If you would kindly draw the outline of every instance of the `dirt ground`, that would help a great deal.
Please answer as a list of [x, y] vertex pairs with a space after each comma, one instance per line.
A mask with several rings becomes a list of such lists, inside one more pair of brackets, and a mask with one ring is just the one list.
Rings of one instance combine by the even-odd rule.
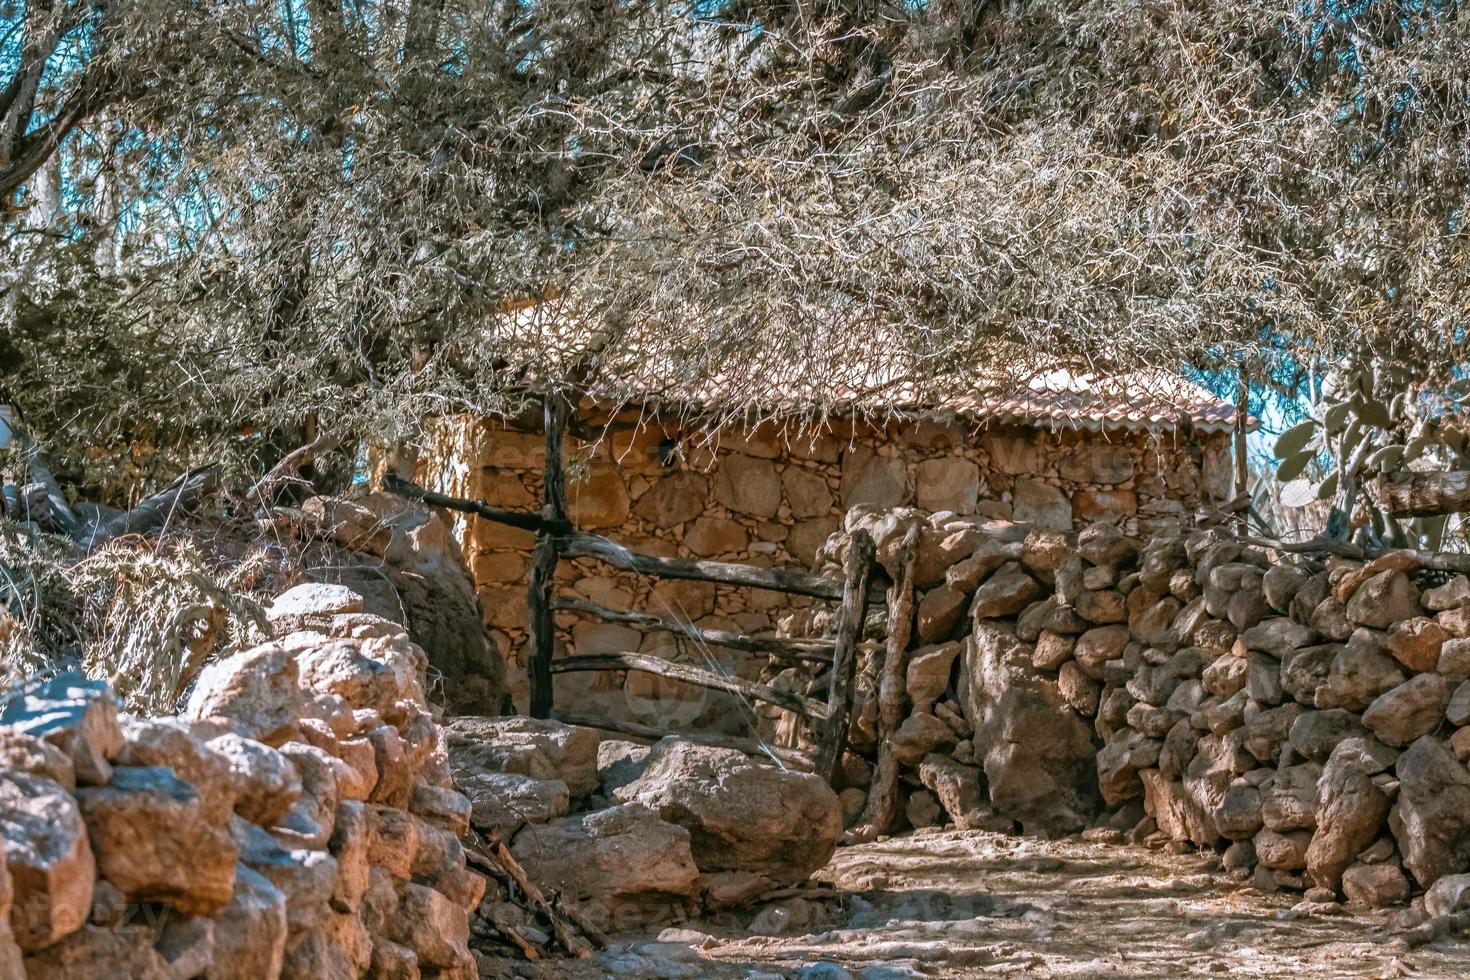
[[[487, 963], [485, 976], [688, 978], [720, 977], [892, 980], [908, 977], [969, 977], [1168, 978], [1202, 976], [1290, 977], [1470, 977], [1470, 939], [1447, 939], [1411, 951], [1387, 925], [1385, 914], [1344, 910], [1331, 915], [1304, 915], [1291, 910], [1300, 895], [1266, 895], [1228, 880], [1211, 855], [1173, 855], [1136, 847], [1009, 837], [981, 832], [949, 831], [908, 836], [840, 850], [818, 877], [836, 887], [831, 899], [791, 901], [623, 936], [593, 961], [533, 964]], [[775, 935], [756, 935], [749, 930], [775, 931], [785, 917], [785, 928]]]

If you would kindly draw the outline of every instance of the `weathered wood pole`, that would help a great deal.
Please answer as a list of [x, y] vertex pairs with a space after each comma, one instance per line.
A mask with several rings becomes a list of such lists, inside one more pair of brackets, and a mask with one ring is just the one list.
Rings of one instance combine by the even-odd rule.
[[866, 531], [858, 530], [849, 539], [843, 594], [836, 621], [834, 658], [830, 679], [827, 716], [815, 762], [815, 772], [831, 783], [835, 776], [847, 738], [854, 683], [858, 643], [861, 637], [866, 611], [868, 586], [875, 557], [875, 542]]
[[894, 582], [889, 592], [888, 626], [879, 689], [879, 737], [878, 756], [863, 813], [846, 838], [849, 843], [868, 842], [889, 831], [897, 816], [899, 802], [898, 763], [893, 754], [892, 737], [908, 714], [907, 681], [908, 649], [912, 637], [915, 593], [914, 576], [919, 527], [916, 523], [906, 535], [901, 546], [899, 581]]
[[1446, 471], [1444, 472], [1412, 473], [1381, 479], [1376, 488], [1378, 501], [1394, 517], [1434, 516], [1470, 510], [1470, 471]]
[[[529, 707], [532, 718], [549, 718], [553, 705], [553, 686], [551, 666], [555, 642], [555, 626], [551, 598], [559, 556], [556, 536], [544, 526], [536, 532], [528, 590], [530, 656], [529, 661]], [[563, 458], [563, 436], [566, 424], [567, 405], [562, 396], [552, 390], [544, 396], [545, 459], [544, 463], [542, 521], [556, 527], [565, 524], [567, 510]]]

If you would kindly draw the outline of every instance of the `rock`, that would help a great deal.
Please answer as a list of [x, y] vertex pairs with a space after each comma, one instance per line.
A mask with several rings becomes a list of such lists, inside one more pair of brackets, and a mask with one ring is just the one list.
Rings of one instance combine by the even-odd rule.
[[69, 754], [39, 736], [25, 734], [9, 729], [0, 729], [0, 772], [13, 774], [21, 773], [49, 780], [69, 790], [74, 789], [76, 784], [75, 767]]
[[1353, 905], [1380, 908], [1405, 902], [1409, 893], [1409, 884], [1401, 868], [1395, 863], [1355, 864], [1345, 869], [1342, 875], [1342, 889], [1348, 901]]
[[911, 793], [905, 805], [905, 816], [911, 826], [916, 829], [935, 826], [941, 822], [944, 812], [934, 795], [921, 789]]
[[956, 641], [921, 648], [911, 653], [906, 673], [906, 689], [910, 699], [917, 706], [929, 706], [949, 689], [953, 663], [960, 653], [961, 645]]
[[641, 777], [616, 792], [618, 800], [641, 803], [690, 833], [693, 856], [701, 871], [751, 871], [783, 885], [801, 881], [828, 861], [842, 833], [841, 806], [831, 788], [818, 776], [756, 764], [741, 752], [699, 745], [670, 737], [656, 743]]
[[909, 497], [909, 487], [903, 459], [876, 455], [869, 447], [861, 445], [844, 452], [841, 466], [840, 491], [841, 506], [848, 511], [859, 505], [867, 505], [881, 511], [902, 505]]
[[1314, 629], [1328, 639], [1335, 640], [1346, 640], [1353, 631], [1354, 624], [1349, 622], [1344, 604], [1329, 595], [1320, 601], [1310, 615], [1309, 622]]
[[[365, 608], [363, 596], [343, 585], [322, 583], [304, 583], [293, 587], [275, 598], [267, 609], [267, 619], [278, 628], [276, 636], [300, 629], [300, 621], [309, 618], [324, 620], [339, 614], [361, 613]], [[323, 498], [313, 498], [308, 504], [314, 503], [320, 508]]]
[[1300, 703], [1309, 706], [1315, 706], [1317, 693], [1324, 683], [1341, 647], [1335, 644], [1303, 648], [1286, 655], [1282, 659], [1280, 681], [1284, 692]]
[[1277, 612], [1284, 614], [1289, 612], [1291, 601], [1310, 576], [1306, 571], [1288, 564], [1277, 564], [1268, 569], [1263, 577], [1262, 586], [1268, 604]]
[[[126, 717], [122, 720], [125, 740], [114, 761], [117, 766], [138, 767], [166, 767], [200, 796], [203, 807], [212, 822], [224, 822], [235, 804], [239, 788], [228, 759], [211, 748], [193, 731], [191, 724], [173, 719], [141, 719]], [[213, 731], [213, 726], [204, 725], [205, 735]]]
[[1078, 534], [1077, 551], [1087, 561], [1095, 565], [1119, 567], [1128, 564], [1137, 556], [1139, 549], [1138, 543], [1124, 535], [1116, 526], [1106, 523], [1093, 523], [1082, 529]]
[[985, 804], [984, 789], [980, 770], [976, 767], [962, 764], [946, 756], [931, 753], [925, 757], [918, 768], [919, 779], [924, 786], [931, 791], [944, 811], [960, 829], [970, 829], [978, 825], [985, 815], [982, 811]]
[[1382, 741], [1395, 746], [1405, 746], [1422, 736], [1430, 734], [1438, 728], [1444, 716], [1451, 692], [1451, 681], [1436, 674], [1419, 674], [1376, 698], [1362, 715], [1363, 722]]
[[1463, 575], [1457, 575], [1439, 587], [1426, 590], [1421, 597], [1424, 606], [1427, 610], [1438, 612], [1456, 609], [1470, 601], [1470, 579]]
[[1280, 664], [1269, 655], [1251, 651], [1246, 657], [1247, 667], [1247, 678], [1246, 691], [1251, 700], [1261, 704], [1272, 705], [1280, 704], [1285, 695], [1280, 679]]
[[310, 645], [296, 654], [301, 687], [309, 690], [335, 694], [357, 710], [372, 709], [395, 724], [398, 720], [398, 703], [413, 697], [417, 678], [427, 664], [420, 650], [401, 639], [380, 638], [364, 641], [342, 640]]
[[[597, 748], [603, 737], [597, 730], [550, 721], [517, 716], [500, 718], [480, 717], [460, 717], [452, 719], [444, 728], [451, 759], [470, 760], [481, 768], [518, 772], [541, 779], [561, 779], [575, 798], [598, 791]], [[544, 760], [550, 768], [536, 768]]]
[[76, 796], [100, 873], [133, 901], [162, 902], [188, 914], [210, 915], [230, 901], [238, 849], [225, 828], [232, 799], [212, 803], [166, 767], [117, 767], [108, 786], [79, 789]]
[[1306, 831], [1291, 831], [1283, 833], [1268, 828], [1260, 831], [1252, 841], [1259, 865], [1264, 868], [1281, 871], [1296, 871], [1306, 867], [1306, 856], [1312, 835]]
[[916, 468], [916, 489], [918, 506], [928, 511], [952, 511], [959, 514], [969, 514], [975, 511], [980, 485], [979, 467], [972, 461], [958, 457], [941, 457], [920, 462]]
[[1155, 768], [1139, 773], [1144, 789], [1145, 810], [1157, 823], [1161, 831], [1175, 841], [1192, 841], [1203, 846], [1213, 844], [1219, 836], [1210, 814], [1204, 811], [1182, 783], [1168, 778]]
[[947, 586], [942, 586], [929, 591], [918, 604], [916, 628], [919, 640], [924, 643], [937, 643], [948, 639], [963, 618], [968, 600], [965, 594]]
[[371, 964], [372, 940], [358, 917], [339, 913], [328, 913], [319, 925], [288, 940], [282, 975], [283, 980], [317, 980], [321, 978], [354, 978], [362, 976]]
[[1143, 795], [1143, 786], [1138, 773], [1158, 765], [1161, 746], [1157, 740], [1148, 738], [1136, 731], [1126, 729], [1115, 734], [1098, 753], [1096, 762], [1099, 786], [1104, 803], [1111, 808]]
[[1076, 640], [1073, 636], [1053, 632], [1049, 630], [1043, 630], [1035, 642], [1032, 657], [1032, 665], [1039, 670], [1052, 671], [1057, 670], [1066, 662], [1071, 659]]
[[688, 830], [661, 820], [656, 812], [636, 802], [527, 827], [516, 835], [511, 851], [533, 879], [579, 904], [595, 920], [625, 923], [633, 919], [659, 919], [667, 914], [666, 905], [683, 903], [695, 895], [698, 876]]
[[110, 775], [110, 763], [123, 743], [116, 706], [105, 681], [92, 681], [78, 672], [70, 671], [13, 688], [0, 697], [0, 730], [20, 735], [34, 736], [54, 745], [71, 759], [75, 782], [90, 785], [105, 785]]
[[167, 964], [171, 977], [204, 977], [215, 956], [215, 924], [213, 920], [200, 916], [185, 916], [174, 913], [158, 926], [154, 948]]
[[292, 763], [301, 781], [302, 794], [272, 830], [272, 835], [289, 846], [319, 849], [326, 845], [332, 830], [332, 821], [340, 798], [339, 771], [344, 764], [323, 750], [302, 742], [283, 743], [280, 750]]
[[1317, 787], [1316, 829], [1306, 855], [1307, 868], [1317, 885], [1336, 891], [1340, 886], [1342, 873], [1378, 835], [1389, 809], [1389, 799], [1354, 762], [1352, 747], [1348, 745], [1348, 752], [1335, 751], [1324, 768]]
[[714, 496], [719, 503], [734, 512], [761, 519], [768, 519], [775, 516], [780, 506], [782, 495], [781, 480], [772, 461], [732, 452], [721, 459], [714, 485]]
[[[669, 529], [695, 518], [703, 512], [709, 484], [703, 476], [686, 470], [679, 470], [654, 481], [650, 489], [639, 497], [631, 510], [635, 515], [661, 529]], [[796, 516], [816, 516], [800, 514]]]
[[458, 970], [460, 976], [473, 977], [478, 972], [468, 951], [469, 928], [465, 913], [446, 898], [431, 888], [410, 882], [403, 888], [399, 908], [390, 933], [392, 941], [413, 951], [421, 964], [445, 971]]
[[975, 591], [970, 611], [973, 618], [980, 619], [1012, 616], [1022, 611], [1040, 591], [1041, 587], [1018, 563], [1012, 562], [1002, 566]]
[[1211, 813], [1216, 828], [1222, 836], [1233, 841], [1248, 841], [1262, 829], [1262, 798], [1259, 789], [1244, 782], [1232, 783], [1226, 791], [1219, 804]]
[[1402, 664], [1412, 672], [1434, 671], [1439, 661], [1441, 648], [1450, 637], [1450, 633], [1431, 618], [1420, 616], [1394, 623], [1389, 629], [1386, 644], [1388, 651]]
[[88, 917], [97, 869], [81, 815], [72, 796], [51, 780], [16, 772], [0, 775], [0, 839], [11, 893], [9, 906], [10, 930], [22, 950], [41, 950], [81, 927]]
[[1072, 653], [1080, 669], [1090, 677], [1100, 680], [1104, 679], [1103, 670], [1104, 664], [1121, 656], [1129, 640], [1128, 627], [1121, 625], [1106, 625], [1087, 630], [1078, 638]]
[[1090, 727], [1064, 704], [1057, 686], [1037, 676], [1030, 662], [1030, 652], [1006, 627], [980, 621], [965, 646], [963, 714], [972, 727], [976, 758], [981, 762], [988, 781], [991, 805], [999, 815], [1022, 822], [1028, 833], [1068, 833], [1083, 827], [1097, 807], [1095, 753]]
[[1339, 741], [1364, 735], [1367, 730], [1356, 716], [1345, 710], [1339, 709], [1303, 712], [1292, 724], [1289, 737], [1290, 745], [1303, 757], [1317, 761], [1325, 761]]
[[1443, 643], [1436, 667], [1439, 673], [1459, 679], [1470, 677], [1470, 638], [1454, 638]]
[[505, 835], [528, 823], [543, 823], [565, 815], [570, 809], [570, 797], [566, 784], [560, 780], [541, 780], [515, 773], [506, 773], [473, 769], [452, 763], [456, 784], [472, 804], [471, 825], [484, 832]]
[[296, 659], [280, 643], [269, 643], [227, 657], [205, 667], [201, 672], [183, 714], [184, 718], [200, 720], [215, 717], [226, 719], [237, 734], [277, 747], [294, 735], [303, 706]]
[[263, 827], [270, 827], [283, 818], [302, 793], [301, 780], [290, 760], [278, 751], [260, 742], [230, 733], [208, 741], [208, 747], [225, 759], [239, 791], [234, 804], [236, 812], [249, 821]]
[[1078, 595], [1075, 605], [1075, 613], [1088, 623], [1101, 625], [1123, 622], [1127, 617], [1127, 609], [1126, 600], [1122, 593], [1113, 589], [1085, 590]]
[[1279, 769], [1275, 778], [1263, 791], [1263, 821], [1266, 828], [1279, 832], [1316, 829], [1317, 785], [1322, 773], [1322, 768], [1313, 762]]
[[1073, 522], [1072, 504], [1061, 490], [1041, 480], [1032, 478], [1020, 478], [1015, 481], [1013, 491], [1013, 517], [1018, 522], [1044, 528], [1060, 530], [1070, 530]]
[[1423, 887], [1444, 875], [1458, 872], [1470, 864], [1470, 775], [1443, 743], [1430, 736], [1418, 738], [1400, 757], [1395, 768], [1400, 784], [1398, 796], [1390, 814], [1390, 825], [1406, 868]]
[[1245, 750], [1264, 765], [1274, 764], [1279, 758], [1282, 746], [1287, 744], [1291, 727], [1303, 712], [1301, 707], [1292, 702], [1274, 708], [1255, 712], [1245, 724], [1246, 732], [1242, 743]]
[[210, 980], [252, 980], [279, 976], [282, 969], [287, 935], [286, 897], [260, 874], [242, 864], [235, 867], [234, 882], [229, 903], [212, 916], [215, 926], [215, 957], [205, 976]]
[[1208, 693], [1227, 698], [1235, 695], [1246, 687], [1249, 671], [1248, 658], [1231, 655], [1216, 657], [1204, 670], [1201, 676], [1204, 688]]
[[1427, 888], [1424, 898], [1424, 910], [1432, 917], [1453, 914], [1470, 905], [1470, 874], [1446, 874]]
[[597, 747], [597, 762], [601, 794], [610, 797], [619, 788], [637, 779], [642, 774], [652, 747], [643, 744], [613, 739], [605, 739]]
[[150, 928], [135, 926], [109, 928], [87, 925], [39, 953], [26, 957], [24, 976], [29, 980], [113, 980], [122, 976], [132, 980], [173, 980], [174, 975], [166, 962], [154, 948], [154, 934]]
[[1247, 649], [1269, 653], [1279, 659], [1292, 651], [1311, 644], [1317, 637], [1312, 629], [1286, 618], [1271, 618], [1241, 632], [1240, 639]]
[[893, 733], [889, 743], [895, 760], [901, 764], [910, 765], [918, 763], [925, 755], [943, 747], [952, 746], [957, 740], [955, 733], [942, 721], [932, 714], [919, 713], [908, 716]]
[[705, 557], [745, 554], [750, 542], [749, 533], [739, 521], [705, 515], [697, 518], [686, 529], [682, 543], [694, 556]]
[[1057, 681], [1059, 690], [1065, 702], [1074, 710], [1086, 717], [1091, 717], [1096, 714], [1099, 707], [1102, 686], [1100, 682], [1086, 676], [1075, 662], [1069, 662], [1062, 665]]
[[1317, 689], [1315, 703], [1318, 708], [1344, 708], [1354, 711], [1362, 711], [1377, 696], [1402, 683], [1405, 677], [1397, 662], [1365, 644], [1351, 642], [1335, 657], [1321, 686]]
[[1451, 724], [1459, 726], [1470, 723], [1470, 680], [1466, 680], [1457, 686], [1451, 696], [1446, 708], [1446, 716]]
[[1361, 584], [1346, 602], [1346, 616], [1352, 624], [1385, 630], [1398, 621], [1414, 618], [1420, 614], [1419, 593], [1402, 570], [1388, 569], [1373, 576]]

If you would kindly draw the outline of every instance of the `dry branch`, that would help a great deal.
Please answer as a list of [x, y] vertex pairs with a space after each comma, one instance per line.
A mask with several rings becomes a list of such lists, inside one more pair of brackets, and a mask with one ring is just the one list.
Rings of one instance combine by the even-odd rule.
[[1432, 473], [1414, 473], [1380, 480], [1376, 488], [1377, 501], [1395, 517], [1433, 516], [1470, 511], [1470, 471], [1449, 471]]
[[826, 723], [821, 732], [816, 760], [816, 773], [832, 783], [847, 739], [859, 642], [864, 625], [869, 583], [875, 559], [876, 546], [872, 536], [859, 529], [849, 538], [842, 598], [835, 624], [836, 645], [829, 683]]

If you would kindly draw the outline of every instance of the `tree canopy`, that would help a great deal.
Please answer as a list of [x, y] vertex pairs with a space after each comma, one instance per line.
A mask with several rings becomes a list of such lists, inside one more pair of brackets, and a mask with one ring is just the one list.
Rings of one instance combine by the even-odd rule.
[[[817, 414], [876, 358], [922, 390], [1019, 376], [1062, 358], [1099, 368], [1251, 365], [1257, 377], [1279, 377], [1367, 346], [1434, 376], [1464, 363], [1468, 270], [1463, 210], [1470, 164], [1470, 37], [1462, 4], [1448, 0], [1268, 0], [1247, 4], [1096, 0], [605, 2], [598, 0], [113, 0], [12, 0], [0, 8], [1, 394], [56, 453], [99, 474], [116, 446], [145, 445], [170, 480], [180, 465], [240, 452], [279, 456], [308, 428], [407, 437], [436, 413], [505, 410], [528, 384], [621, 378], [634, 357], [686, 385], [719, 378], [723, 411], [745, 411], [772, 372], [800, 365], [814, 395], [800, 410]], [[519, 311], [537, 303], [577, 338]]]

